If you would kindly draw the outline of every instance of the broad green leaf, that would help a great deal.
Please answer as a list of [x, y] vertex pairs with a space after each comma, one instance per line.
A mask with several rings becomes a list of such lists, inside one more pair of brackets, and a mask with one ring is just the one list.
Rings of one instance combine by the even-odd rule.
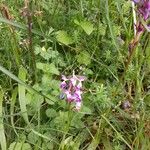
[[59, 72], [55, 65], [53, 63], [49, 64], [43, 63], [38, 62], [37, 64], [36, 62], [36, 66], [39, 70], [40, 69], [45, 72], [53, 74], [59, 75]]
[[90, 69], [86, 68], [84, 71], [86, 77], [86, 74], [88, 76], [89, 75], [93, 75], [93, 71]]
[[74, 19], [74, 22], [75, 24], [80, 26], [80, 22], [76, 19]]
[[8, 150], [32, 150], [31, 145], [27, 143], [26, 143], [15, 142], [11, 143]]
[[34, 111], [34, 112], [38, 110], [40, 109], [38, 108], [40, 108], [42, 103], [43, 103], [44, 100], [43, 97], [36, 94], [33, 94], [27, 93], [26, 96], [28, 99], [28, 105], [32, 107], [32, 111]]
[[42, 145], [42, 149], [45, 150], [53, 150], [54, 148], [54, 144], [51, 142], [43, 142]]
[[28, 135], [28, 137], [27, 137], [30, 142], [34, 144], [36, 144], [36, 143], [39, 139], [40, 138], [31, 131]]
[[59, 72], [55, 65], [52, 63], [49, 65], [49, 72], [53, 74], [59, 75]]
[[83, 21], [79, 23], [81, 24], [80, 25], [82, 28], [86, 33], [87, 34], [89, 35], [93, 32], [94, 28], [92, 23], [88, 21]]
[[35, 46], [34, 48], [34, 52], [37, 56], [41, 51], [41, 47], [39, 46]]
[[57, 114], [56, 110], [51, 108], [52, 109], [48, 108], [46, 111], [46, 113], [47, 117], [52, 118], [56, 117], [57, 115]]
[[53, 125], [56, 126], [57, 129], [64, 131], [66, 130], [67, 127], [68, 129], [68, 123], [69, 119], [68, 116], [68, 112], [64, 112], [60, 111], [57, 116], [58, 117], [55, 117], [53, 121]]
[[72, 38], [66, 31], [61, 30], [57, 32], [56, 33], [56, 38], [59, 42], [64, 44], [67, 45], [73, 44], [73, 42], [74, 42]]
[[86, 51], [82, 51], [79, 55], [76, 56], [77, 58], [78, 63], [81, 64], [89, 65], [91, 62], [90, 54]]
[[[45, 150], [53, 150], [54, 148], [54, 143], [53, 142], [46, 139], [44, 139], [42, 144], [42, 148]], [[52, 139], [57, 141], [57, 140], [54, 135], [50, 135], [52, 134], [48, 131], [44, 133], [44, 135], [50, 138], [52, 138]]]
[[79, 113], [81, 114], [75, 114], [71, 121], [71, 126], [77, 128], [83, 128], [84, 126], [84, 124], [82, 120], [81, 119], [83, 116], [83, 114]]
[[88, 114], [92, 114], [92, 113], [91, 109], [87, 107], [84, 105], [83, 105], [81, 109], [81, 112], [79, 113]]
[[106, 30], [107, 26], [105, 24], [101, 23], [100, 22], [99, 29], [99, 34], [103, 36], [106, 34]]
[[42, 63], [38, 62], [37, 64], [36, 62], [36, 67], [41, 70], [44, 70], [45, 64], [46, 63]]
[[47, 85], [48, 84], [49, 85], [52, 80], [51, 76], [47, 74], [44, 74], [42, 77], [42, 83], [43, 85]]
[[72, 147], [70, 146], [74, 144], [73, 140], [73, 136], [70, 136], [68, 137], [61, 142], [60, 148], [65, 150], [66, 149], [70, 149]]

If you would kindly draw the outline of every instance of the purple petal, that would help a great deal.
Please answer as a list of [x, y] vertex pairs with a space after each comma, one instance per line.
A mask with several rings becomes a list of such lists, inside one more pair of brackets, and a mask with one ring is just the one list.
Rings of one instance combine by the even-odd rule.
[[77, 76], [77, 78], [79, 81], [83, 81], [87, 79], [86, 78], [85, 76]]
[[66, 85], [67, 85], [65, 81], [61, 82], [60, 86], [62, 89], [66, 87]]
[[131, 0], [135, 3], [139, 3], [141, 1], [139, 0]]
[[74, 99], [74, 97], [69, 93], [67, 93], [66, 96], [67, 96], [67, 100], [68, 102], [72, 102]]
[[76, 102], [76, 106], [75, 104], [76, 110], [80, 110], [81, 108], [81, 102]]

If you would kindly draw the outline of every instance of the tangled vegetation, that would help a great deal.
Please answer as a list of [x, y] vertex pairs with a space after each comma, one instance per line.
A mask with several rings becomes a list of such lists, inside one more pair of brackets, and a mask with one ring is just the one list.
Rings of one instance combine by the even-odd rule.
[[19, 0], [1, 0], [0, 9], [0, 68], [0, 142], [2, 150], [106, 150], [150, 150], [150, 42], [149, 27], [150, 11], [150, 0], [87, 0]]

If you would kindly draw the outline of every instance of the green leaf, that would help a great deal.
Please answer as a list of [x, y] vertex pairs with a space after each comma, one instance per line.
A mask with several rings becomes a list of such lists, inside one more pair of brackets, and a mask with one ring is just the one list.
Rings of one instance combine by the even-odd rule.
[[50, 150], [54, 149], [54, 144], [51, 142], [43, 142], [42, 145], [42, 149], [45, 150]]
[[[27, 111], [26, 106], [26, 96], [25, 95], [26, 89], [23, 85], [19, 84], [18, 85], [18, 90], [19, 98], [19, 102], [22, 114], [22, 115], [24, 119], [27, 124], [29, 123]], [[22, 67], [20, 67], [19, 70], [19, 75], [18, 75], [21, 80], [25, 82], [27, 73], [26, 69]]]
[[90, 54], [86, 51], [82, 51], [78, 56], [77, 54], [77, 60], [79, 64], [82, 64], [89, 65], [91, 62]]
[[93, 32], [94, 28], [92, 23], [88, 21], [83, 21], [79, 23], [81, 24], [80, 25], [82, 28], [86, 33], [87, 34], [89, 35]]
[[80, 113], [87, 114], [92, 114], [92, 113], [91, 109], [87, 107], [84, 105], [83, 105], [81, 109]]
[[57, 114], [56, 110], [55, 110], [51, 108], [50, 110], [50, 108], [46, 110], [46, 113], [47, 117], [52, 118], [56, 117], [57, 115]]
[[71, 121], [71, 126], [75, 127], [76, 128], [83, 128], [84, 126], [84, 124], [82, 120], [80, 119], [84, 116], [83, 115], [82, 113], [78, 114], [75, 114]]
[[63, 131], [65, 131], [67, 126], [67, 128], [68, 128], [67, 124], [69, 120], [68, 116], [68, 112], [64, 112], [60, 111], [57, 116], [57, 117], [54, 118], [52, 126], [53, 124], [56, 128], [57, 126], [57, 129], [59, 129]]
[[39, 139], [40, 138], [31, 131], [28, 135], [28, 139], [31, 143], [36, 144], [36, 143]]
[[53, 63], [49, 64], [43, 63], [38, 62], [37, 64], [36, 62], [36, 66], [39, 70], [40, 69], [45, 72], [57, 75], [59, 75], [59, 72], [55, 65]]
[[54, 74], [59, 75], [59, 72], [55, 65], [52, 63], [49, 65], [49, 69], [50, 73]]
[[80, 26], [80, 22], [76, 19], [74, 19], [74, 22], [75, 24]]
[[71, 35], [70, 37], [67, 32], [62, 30], [61, 30], [57, 32], [56, 33], [56, 39], [61, 43], [66, 44], [64, 45], [69, 45], [73, 43], [74, 42], [72, 38], [71, 39]]
[[14, 142], [12, 143], [11, 143], [8, 150], [32, 150], [31, 145], [27, 143], [24, 143]]
[[103, 36], [106, 34], [106, 30], [107, 26], [105, 24], [101, 23], [100, 22], [99, 29], [99, 34]]
[[[35, 93], [31, 92], [27, 92], [26, 95], [27, 104], [28, 114], [30, 115], [38, 111], [41, 106], [41, 104], [42, 104], [44, 100], [43, 97]], [[41, 90], [39, 86], [38, 88], [38, 84], [35, 84], [34, 87], [35, 88], [39, 89], [40, 92], [42, 89]]]

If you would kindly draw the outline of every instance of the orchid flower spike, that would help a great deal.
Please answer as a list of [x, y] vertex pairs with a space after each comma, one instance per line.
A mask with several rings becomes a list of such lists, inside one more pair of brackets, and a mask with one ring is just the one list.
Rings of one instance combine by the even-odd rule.
[[66, 101], [70, 103], [73, 102], [75, 103], [75, 109], [79, 111], [81, 107], [82, 103], [82, 98], [81, 96], [83, 92], [82, 91], [82, 83], [86, 78], [84, 76], [80, 76], [76, 75], [75, 74], [73, 70], [73, 75], [68, 77], [67, 77], [63, 75], [62, 76], [62, 81], [60, 85], [60, 86], [62, 93], [64, 93], [66, 96]]

